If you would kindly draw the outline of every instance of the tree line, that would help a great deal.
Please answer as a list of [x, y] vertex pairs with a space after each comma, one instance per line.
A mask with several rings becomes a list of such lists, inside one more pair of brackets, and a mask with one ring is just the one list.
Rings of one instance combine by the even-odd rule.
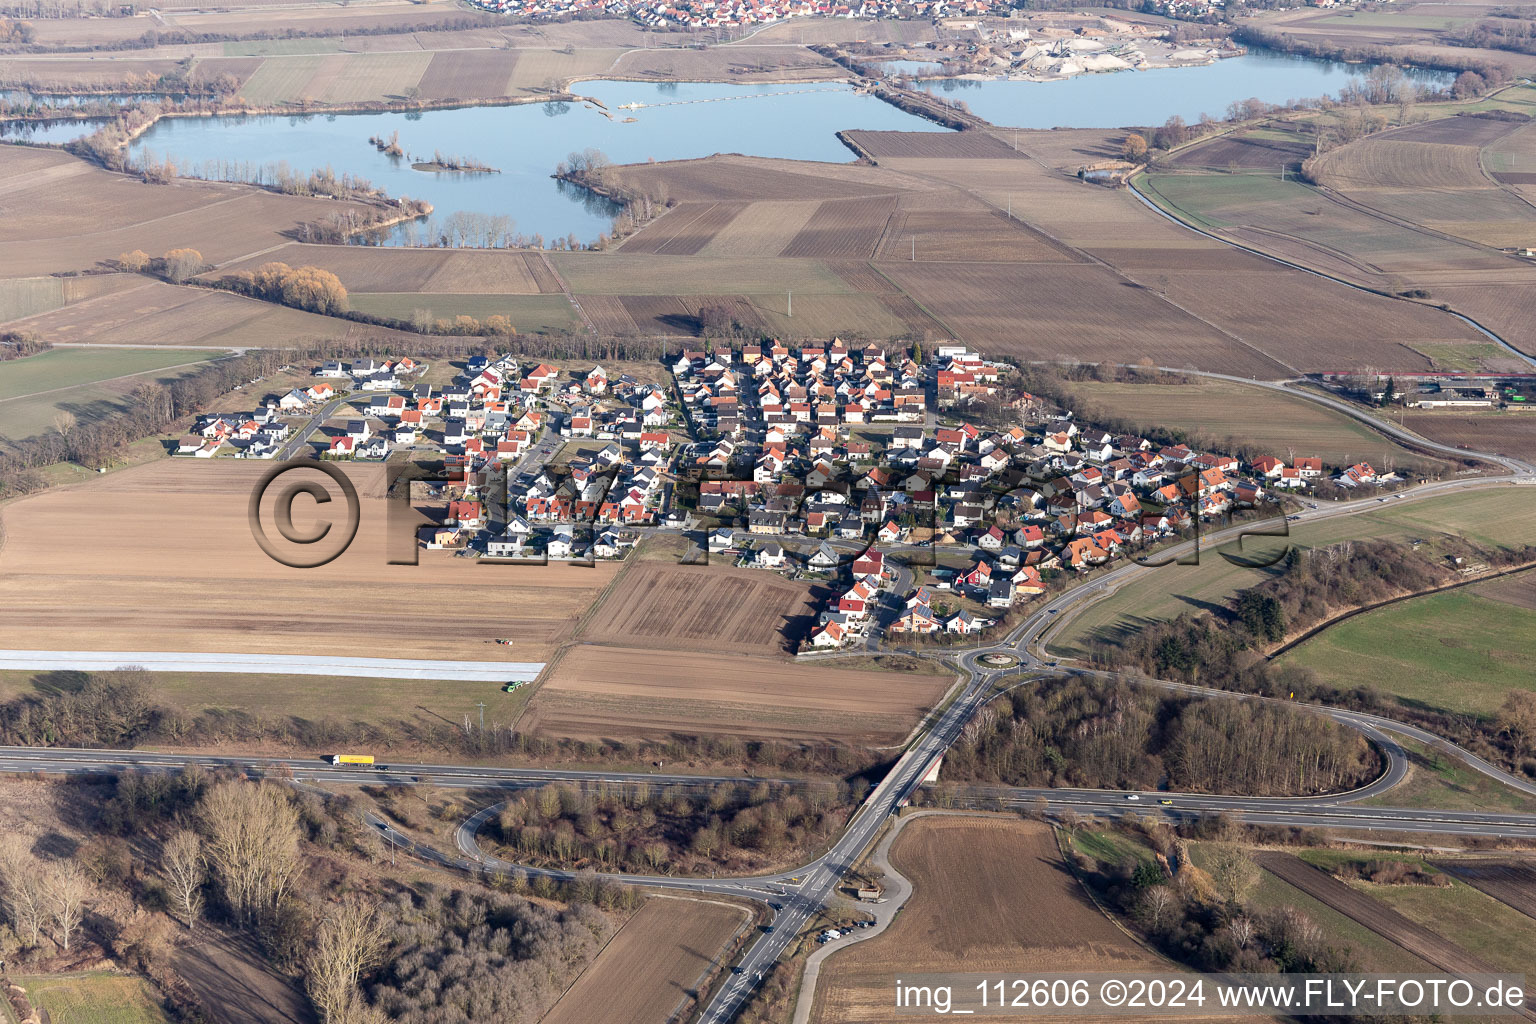
[[1117, 680], [1108, 685], [1069, 676], [1017, 688], [977, 713], [946, 757], [946, 771], [952, 780], [1019, 786], [1052, 786], [1140, 790], [1157, 789], [1261, 796], [1306, 795], [1350, 789], [1377, 775], [1380, 758], [1359, 733], [1308, 713], [1266, 703], [1171, 695]]

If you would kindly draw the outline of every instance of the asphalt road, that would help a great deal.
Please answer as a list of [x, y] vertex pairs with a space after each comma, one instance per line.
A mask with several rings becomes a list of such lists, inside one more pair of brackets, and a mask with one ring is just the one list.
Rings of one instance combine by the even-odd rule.
[[[774, 911], [771, 927], [760, 935], [700, 1013], [701, 1024], [724, 1024], [736, 1015], [759, 981], [828, 898], [839, 881], [982, 705], [1002, 691], [1002, 682], [1021, 686], [1050, 672], [1098, 673], [1059, 666], [1041, 653], [1042, 645], [1069, 615], [1150, 568], [1129, 563], [1044, 604], [1004, 638], [977, 647], [941, 652], [964, 672], [965, 685], [868, 796], [840, 836], [822, 856], [793, 871], [747, 878], [684, 878], [660, 875], [608, 875], [616, 881], [659, 888], [745, 897], [768, 903]], [[1296, 705], [1362, 730], [1386, 752], [1388, 766], [1384, 776], [1358, 791], [1321, 798], [1264, 799], [1187, 794], [1015, 789], [980, 791], [976, 799], [1015, 807], [1033, 806], [1043, 799], [1050, 810], [1117, 816], [1129, 810], [1183, 818], [1207, 814], [1233, 814], [1251, 823], [1495, 837], [1536, 838], [1536, 815], [1363, 806], [1359, 801], [1388, 792], [1406, 775], [1406, 758], [1392, 736], [1405, 736], [1451, 748], [1480, 772], [1535, 795], [1536, 788], [1420, 729], [1374, 716], [1311, 705]], [[489, 768], [449, 765], [401, 765], [391, 771], [338, 769], [317, 761], [234, 758], [114, 751], [75, 751], [39, 748], [0, 748], [0, 771], [79, 772], [139, 769], [170, 771], [192, 763], [288, 776], [300, 781], [419, 784], [514, 788], [556, 781], [620, 784], [687, 785], [740, 780], [736, 777]], [[1385, 503], [1405, 503], [1473, 487], [1536, 483], [1536, 468], [1519, 460], [1429, 443], [1332, 399], [1266, 383], [1228, 378], [1271, 387], [1337, 408], [1385, 433], [1444, 454], [1479, 457], [1502, 467], [1507, 475], [1441, 481], [1413, 489]], [[367, 820], [395, 849], [453, 869], [570, 876], [568, 872], [524, 868], [486, 854], [478, 845], [478, 831], [496, 814], [500, 804], [483, 808], [459, 826], [454, 854], [419, 843], [372, 815]], [[1356, 514], [1385, 505], [1374, 497], [1344, 502], [1315, 503], [1298, 515], [1303, 522]], [[1257, 699], [1171, 681], [1143, 680], [1148, 684], [1224, 699]], [[1206, 533], [1198, 543], [1207, 547], [1237, 539], [1251, 523]], [[67, 667], [48, 652], [18, 652], [54, 668]], [[983, 660], [987, 654], [1005, 654], [1018, 663], [999, 668]], [[84, 659], [117, 659], [125, 656], [63, 651]], [[141, 663], [189, 656], [131, 655]], [[1194, 546], [1188, 541], [1163, 553], [1175, 557]], [[245, 656], [204, 656], [247, 664]], [[325, 661], [325, 674], [339, 673], [335, 661]], [[510, 666], [496, 665], [499, 679]]]

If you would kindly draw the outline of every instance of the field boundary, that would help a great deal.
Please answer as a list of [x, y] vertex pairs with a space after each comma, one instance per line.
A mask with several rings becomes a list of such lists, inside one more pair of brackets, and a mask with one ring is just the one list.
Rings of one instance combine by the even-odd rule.
[[1313, 639], [1319, 634], [1354, 617], [1417, 598], [1431, 596], [1526, 572], [1536, 567], [1536, 562], [1529, 562], [1521, 565], [1486, 574], [1441, 585], [1427, 589], [1385, 599], [1375, 603], [1344, 612], [1315, 626], [1296, 638], [1286, 642], [1265, 656], [1265, 660], [1272, 660]]

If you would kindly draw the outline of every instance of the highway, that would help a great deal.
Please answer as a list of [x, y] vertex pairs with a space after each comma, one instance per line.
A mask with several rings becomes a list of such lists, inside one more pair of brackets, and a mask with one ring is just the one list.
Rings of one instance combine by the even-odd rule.
[[[1057, 663], [1044, 653], [1044, 645], [1071, 615], [1153, 568], [1126, 563], [1044, 603], [1004, 637], [969, 648], [920, 652], [921, 656], [941, 658], [958, 669], [964, 682], [956, 696], [911, 743], [822, 856], [791, 871], [752, 877], [713, 878], [620, 874], [602, 876], [622, 883], [751, 899], [769, 905], [772, 926], [760, 934], [699, 1013], [701, 1024], [726, 1024], [740, 1011], [758, 983], [828, 899], [838, 883], [983, 705], [1009, 688], [1062, 672], [1103, 677], [1109, 674]], [[1309, 798], [1270, 798], [999, 787], [962, 790], [978, 806], [1036, 807], [1043, 801], [1048, 812], [1116, 817], [1129, 811], [1179, 820], [1226, 813], [1249, 823], [1478, 837], [1536, 838], [1536, 815], [1396, 808], [1366, 804], [1380, 799], [1407, 776], [1407, 760], [1395, 737], [1402, 736], [1448, 748], [1489, 777], [1536, 796], [1536, 787], [1425, 731], [1377, 716], [1314, 705], [1285, 702], [1360, 730], [1382, 749], [1387, 761], [1383, 776], [1351, 793]], [[319, 761], [123, 751], [0, 748], [0, 772], [176, 771], [189, 763], [315, 783], [392, 784], [514, 789], [547, 784], [692, 786], [742, 781], [742, 777], [418, 764], [343, 770]], [[1333, 407], [1420, 448], [1488, 460], [1505, 473], [1422, 484], [1391, 497], [1308, 504], [1296, 521], [1320, 521], [1475, 488], [1536, 482], [1536, 468], [1517, 459], [1435, 445], [1326, 397], [1262, 383]], [[0, 652], [0, 668], [107, 668], [136, 663], [166, 671], [275, 671], [269, 656]], [[450, 869], [572, 877], [568, 871], [522, 867], [483, 851], [477, 835], [498, 812], [499, 802], [480, 809], [457, 828], [453, 853], [418, 842], [373, 815], [365, 819], [393, 848]], [[454, 676], [511, 679], [516, 668], [538, 672], [536, 665], [448, 662], [398, 662], [382, 659], [317, 659], [304, 659], [325, 675], [366, 675], [351, 662], [379, 662], [378, 671], [420, 672], [403, 678], [439, 677], [449, 665]], [[1157, 556], [1167, 559], [1237, 540], [1255, 524], [1237, 524], [1173, 546]], [[1216, 699], [1269, 700], [1171, 681], [1139, 678], [1138, 683]], [[987, 655], [1007, 655], [1007, 666], [988, 664]]]

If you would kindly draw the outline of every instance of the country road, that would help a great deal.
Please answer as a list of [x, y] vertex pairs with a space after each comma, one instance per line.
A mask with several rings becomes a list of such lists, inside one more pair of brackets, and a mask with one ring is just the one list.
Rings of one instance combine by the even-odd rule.
[[[830, 897], [837, 885], [982, 706], [1008, 689], [1062, 672], [1103, 678], [1109, 674], [1051, 660], [1044, 646], [1071, 616], [1153, 568], [1128, 563], [1043, 603], [1005, 636], [975, 646], [922, 652], [920, 656], [944, 660], [962, 674], [958, 695], [918, 733], [826, 851], [809, 863], [789, 871], [753, 877], [714, 878], [619, 874], [598, 877], [655, 888], [735, 896], [768, 904], [773, 924], [754, 941], [696, 1018], [703, 1024], [726, 1024], [739, 1012], [763, 977]], [[1355, 792], [1308, 798], [1259, 798], [1198, 794], [983, 787], [968, 791], [975, 804], [1090, 814], [1113, 817], [1131, 810], [1175, 820], [1227, 813], [1256, 824], [1479, 837], [1536, 838], [1536, 815], [1366, 806], [1363, 801], [1389, 794], [1407, 775], [1407, 760], [1394, 735], [1449, 747], [1475, 769], [1504, 784], [1536, 796], [1536, 787], [1425, 731], [1378, 716], [1315, 705], [1286, 703], [1362, 731], [1385, 754], [1383, 775]], [[552, 782], [686, 786], [740, 781], [740, 777], [539, 769], [500, 769], [458, 765], [394, 765], [358, 770], [332, 768], [322, 762], [145, 752], [0, 748], [0, 772], [172, 771], [190, 763], [311, 782], [430, 785], [510, 790]], [[276, 656], [0, 651], [0, 668], [110, 668], [129, 663], [182, 671], [278, 671]], [[421, 843], [373, 815], [365, 820], [394, 848], [449, 869], [572, 877], [568, 871], [522, 867], [485, 852], [478, 834], [501, 806], [492, 802], [460, 824], [452, 853]], [[1438, 446], [1323, 396], [1265, 384], [1328, 405], [1425, 449], [1485, 460], [1504, 469], [1504, 475], [1448, 479], [1411, 488], [1385, 500], [1396, 506], [1454, 492], [1536, 482], [1536, 468], [1516, 458]], [[537, 674], [539, 665], [317, 658], [299, 660], [326, 674], [362, 675], [370, 662], [378, 673], [409, 672], [404, 678], [430, 678], [449, 670], [459, 678], [518, 678], [514, 671]], [[1373, 497], [1339, 502], [1310, 502], [1295, 518], [1306, 523], [1381, 509], [1383, 500]], [[1237, 524], [1173, 546], [1158, 557], [1174, 559], [1200, 545], [1214, 546], [1240, 539], [1253, 524]], [[1216, 699], [1269, 700], [1167, 680], [1143, 679], [1139, 683]], [[1008, 654], [1007, 666], [988, 664], [987, 655]]]

